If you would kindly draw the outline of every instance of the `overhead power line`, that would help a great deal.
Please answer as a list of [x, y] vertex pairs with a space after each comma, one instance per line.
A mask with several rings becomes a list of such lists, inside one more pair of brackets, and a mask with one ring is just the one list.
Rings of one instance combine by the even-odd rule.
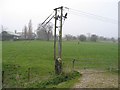
[[75, 15], [80, 16], [82, 15], [92, 19], [102, 20], [101, 21], [112, 23], [115, 24], [118, 24], [118, 20], [117, 20], [110, 18], [98, 15], [86, 12], [79, 10], [74, 9], [66, 7], [63, 7], [67, 9], [68, 9], [70, 13]]

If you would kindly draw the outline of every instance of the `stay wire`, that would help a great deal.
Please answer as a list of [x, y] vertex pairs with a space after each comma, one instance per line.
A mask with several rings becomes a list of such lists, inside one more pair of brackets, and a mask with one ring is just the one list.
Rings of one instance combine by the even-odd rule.
[[54, 15], [48, 20], [49, 21], [45, 23], [45, 27], [54, 17]]
[[50, 16], [53, 16], [51, 15], [55, 12], [53, 11], [44, 21], [41, 25], [45, 23]]

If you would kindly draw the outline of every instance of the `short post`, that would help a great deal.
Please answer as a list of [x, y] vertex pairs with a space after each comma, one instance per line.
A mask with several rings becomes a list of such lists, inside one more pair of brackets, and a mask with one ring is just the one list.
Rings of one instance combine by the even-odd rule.
[[55, 69], [56, 73], [57, 75], [58, 73], [58, 75], [62, 73], [62, 62], [61, 58], [57, 58], [55, 62], [55, 65], [56, 69], [55, 67], [56, 71]]
[[30, 68], [28, 68], [28, 81], [30, 81]]
[[2, 71], [2, 85], [4, 82], [4, 71]]
[[73, 59], [72, 63], [73, 61], [73, 70], [74, 72], [74, 67], [75, 59]]
[[109, 69], [110, 71], [111, 72], [112, 72], [112, 68], [113, 69], [111, 65]]

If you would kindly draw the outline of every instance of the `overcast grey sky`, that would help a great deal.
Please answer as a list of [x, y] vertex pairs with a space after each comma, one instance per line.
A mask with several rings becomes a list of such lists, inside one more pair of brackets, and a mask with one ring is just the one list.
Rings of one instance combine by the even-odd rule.
[[[9, 31], [13, 31], [14, 33], [14, 30], [21, 31], [22, 31], [23, 27], [28, 24], [29, 20], [31, 19], [33, 24], [33, 28], [34, 30], [37, 29], [38, 24], [44, 21], [53, 10], [55, 8], [61, 6], [63, 6], [71, 8], [68, 13], [68, 17], [65, 22], [63, 28], [63, 35], [68, 34], [76, 35], [85, 34], [85, 35], [88, 33], [95, 34], [107, 37], [113, 37], [117, 38], [118, 36], [118, 25], [116, 22], [118, 19], [118, 1], [120, 0], [0, 0], [0, 25], [2, 25], [8, 28]], [[89, 16], [74, 11], [73, 9], [84, 12], [89, 13], [96, 15], [95, 17], [88, 15]], [[97, 16], [101, 16], [115, 20], [112, 22], [108, 20], [98, 20], [99, 18]]]

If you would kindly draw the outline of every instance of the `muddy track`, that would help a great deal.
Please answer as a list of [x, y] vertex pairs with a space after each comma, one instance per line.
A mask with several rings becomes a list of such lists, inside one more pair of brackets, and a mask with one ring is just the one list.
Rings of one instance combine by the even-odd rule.
[[77, 82], [73, 88], [118, 88], [118, 75], [116, 74], [109, 73], [104, 71], [92, 70], [82, 70], [78, 71], [82, 74], [82, 77], [79, 79], [78, 84]]

